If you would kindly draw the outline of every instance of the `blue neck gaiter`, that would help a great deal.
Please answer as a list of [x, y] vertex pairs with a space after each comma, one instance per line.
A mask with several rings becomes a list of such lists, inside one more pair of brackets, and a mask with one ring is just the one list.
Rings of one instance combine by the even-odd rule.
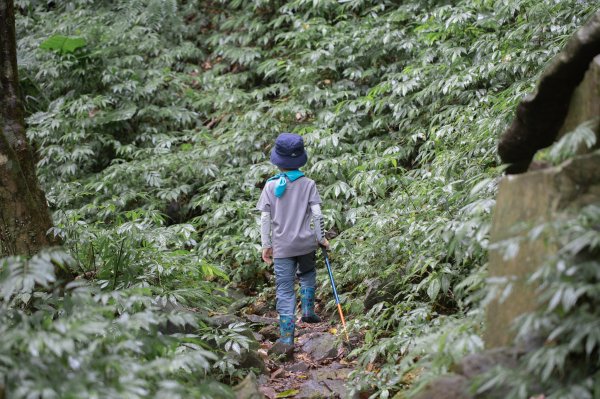
[[289, 171], [283, 172], [276, 175], [267, 180], [268, 181], [279, 179], [274, 188], [274, 193], [277, 198], [281, 198], [284, 194], [286, 189], [288, 178], [290, 182], [292, 182], [304, 176], [304, 173], [299, 170], [293, 170]]

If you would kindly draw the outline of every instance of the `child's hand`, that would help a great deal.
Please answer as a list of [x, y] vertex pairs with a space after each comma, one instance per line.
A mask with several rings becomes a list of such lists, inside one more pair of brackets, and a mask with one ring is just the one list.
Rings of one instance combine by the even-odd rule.
[[271, 265], [273, 262], [273, 249], [271, 248], [263, 248], [262, 253], [262, 257], [263, 261], [269, 265]]
[[324, 248], [328, 251], [330, 249], [330, 245], [328, 240], [325, 238], [323, 238], [319, 243], [320, 246]]

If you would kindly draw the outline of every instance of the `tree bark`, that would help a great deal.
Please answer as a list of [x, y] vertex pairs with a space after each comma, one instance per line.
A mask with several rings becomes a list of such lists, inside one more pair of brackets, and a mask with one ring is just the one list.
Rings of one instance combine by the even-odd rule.
[[0, 0], [0, 256], [13, 255], [24, 255], [31, 256], [44, 247], [57, 243], [46, 234], [52, 223], [44, 193], [40, 188], [36, 174], [32, 149], [28, 143], [25, 132], [24, 113], [19, 90], [16, 49], [15, 21], [13, 0]]

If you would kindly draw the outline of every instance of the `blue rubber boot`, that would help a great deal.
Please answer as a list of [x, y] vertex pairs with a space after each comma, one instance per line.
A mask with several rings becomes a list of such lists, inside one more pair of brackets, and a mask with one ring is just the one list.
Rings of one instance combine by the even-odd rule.
[[280, 337], [277, 341], [289, 345], [294, 345], [294, 340], [295, 324], [294, 315], [280, 315], [279, 321], [280, 327]]
[[318, 323], [322, 320], [316, 315], [314, 311], [315, 303], [315, 287], [302, 287], [300, 290], [301, 297], [302, 311], [302, 321], [309, 323]]

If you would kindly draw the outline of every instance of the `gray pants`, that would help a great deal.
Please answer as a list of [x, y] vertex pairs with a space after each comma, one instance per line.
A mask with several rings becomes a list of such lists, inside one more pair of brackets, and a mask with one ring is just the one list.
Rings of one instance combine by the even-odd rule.
[[295, 278], [298, 277], [300, 282], [301, 287], [315, 287], [316, 283], [315, 256], [315, 251], [307, 254], [294, 257], [282, 258], [275, 258], [274, 263], [276, 282], [276, 308], [279, 315], [294, 315], [296, 306], [296, 297], [294, 288]]

